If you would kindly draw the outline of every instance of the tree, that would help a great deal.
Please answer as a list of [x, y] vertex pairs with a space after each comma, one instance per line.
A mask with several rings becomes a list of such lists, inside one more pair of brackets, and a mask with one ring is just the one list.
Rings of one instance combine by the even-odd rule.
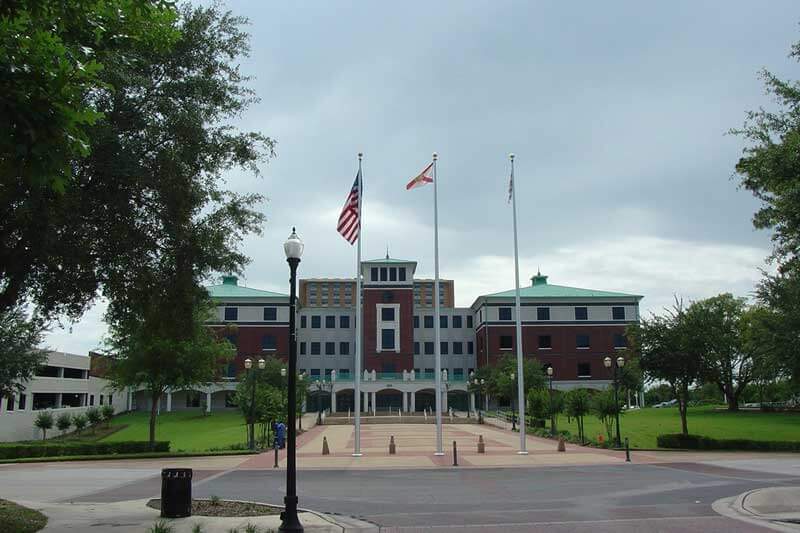
[[585, 442], [584, 421], [584, 416], [588, 414], [590, 410], [590, 397], [587, 389], [574, 389], [567, 392], [565, 400], [565, 407], [567, 415], [576, 419], [576, 423], [578, 430], [578, 435], [581, 443]]
[[527, 402], [528, 414], [535, 420], [543, 421], [550, 416], [550, 402], [549, 391], [542, 389], [533, 389], [528, 392], [527, 397]]
[[615, 397], [613, 389], [609, 388], [596, 394], [591, 398], [590, 405], [590, 410], [601, 422], [604, 426], [608, 437], [608, 442], [612, 442], [613, 439], [612, 434], [616, 415], [621, 412], [620, 405]]
[[107, 404], [102, 406], [100, 410], [101, 416], [107, 428], [110, 426], [110, 422], [114, 415], [114, 406]]
[[86, 416], [83, 414], [78, 414], [73, 417], [72, 422], [75, 427], [77, 435], [80, 435], [83, 430], [86, 426], [88, 421]]
[[54, 421], [52, 413], [48, 410], [38, 412], [34, 422], [34, 426], [38, 428], [42, 431], [42, 440], [46, 440], [46, 432], [53, 427]]
[[88, 423], [92, 430], [92, 433], [94, 433], [97, 425], [102, 421], [102, 415], [100, 411], [95, 407], [89, 407], [85, 413]]
[[639, 324], [634, 324], [628, 327], [627, 332], [634, 353], [638, 354], [640, 366], [650, 381], [663, 381], [669, 385], [674, 396], [678, 401], [682, 434], [688, 434], [687, 413], [690, 387], [699, 380], [702, 370], [702, 354], [694, 343], [687, 323], [686, 312], [682, 302], [676, 300], [672, 309], [666, 309], [663, 316], [652, 315], [650, 319], [642, 319]]
[[63, 433], [65, 433], [73, 424], [72, 416], [68, 413], [62, 413], [57, 417], [56, 421], [56, 425], [57, 429]]
[[763, 307], [750, 316], [752, 328], [748, 333], [751, 347], [758, 355], [758, 370], [762, 372], [762, 378], [773, 372], [773, 377], [789, 376], [796, 385], [800, 384], [800, 352], [797, 348], [800, 344], [800, 307], [797, 303], [800, 299], [800, 268], [773, 275], [764, 277], [757, 289], [757, 296]]
[[47, 358], [46, 352], [38, 348], [42, 340], [44, 328], [40, 320], [27, 318], [21, 307], [17, 307], [6, 311], [0, 311], [0, 398], [22, 391], [25, 387], [25, 381], [31, 379], [37, 369], [46, 362]]
[[[507, 355], [498, 361], [496, 365], [488, 367], [482, 367], [476, 375], [479, 379], [485, 375], [487, 392], [493, 396], [513, 402], [517, 397], [517, 379], [511, 379], [512, 374], [517, 375], [517, 364], [515, 356]], [[542, 365], [538, 360], [526, 358], [523, 362], [524, 386], [526, 396], [532, 389], [544, 389], [546, 383]]]

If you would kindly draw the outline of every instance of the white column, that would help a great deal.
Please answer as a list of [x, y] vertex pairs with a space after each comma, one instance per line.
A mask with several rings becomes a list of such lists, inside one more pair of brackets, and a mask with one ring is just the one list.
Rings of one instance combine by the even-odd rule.
[[211, 392], [206, 392], [206, 412], [211, 412], [211, 408], [212, 394]]
[[476, 393], [473, 392], [469, 393], [469, 411], [474, 413], [475, 409], [475, 394]]
[[172, 393], [168, 391], [166, 397], [166, 411], [171, 413], [172, 409]]
[[442, 413], [447, 413], [448, 411], [448, 397], [447, 390], [443, 388], [442, 393]]
[[[127, 397], [128, 401], [128, 405], [127, 406], [129, 411], [132, 410], [133, 406], [133, 392], [129, 390], [128, 393]], [[88, 404], [88, 394], [87, 396], [87, 406]]]
[[362, 413], [366, 413], [369, 411], [368, 402], [369, 397], [367, 392], [364, 391], [360, 392], [360, 393], [362, 397], [361, 406]]
[[371, 392], [371, 402], [372, 411], [375, 412], [377, 411], [377, 407], [376, 396], [377, 392]]
[[331, 413], [335, 413], [337, 412], [336, 403], [337, 399], [336, 398], [336, 391], [332, 390], [331, 395]]
[[404, 391], [402, 393], [402, 398], [403, 402], [402, 409], [403, 412], [408, 412], [408, 393]]
[[415, 397], [416, 393], [411, 391], [410, 396], [410, 410], [413, 414], [416, 410], [415, 403]]
[[[58, 393], [57, 398], [56, 408], [61, 408], [63, 404], [62, 403], [63, 399], [62, 401], [63, 396], [62, 393]], [[62, 369], [62, 374], [63, 372], [63, 367]]]

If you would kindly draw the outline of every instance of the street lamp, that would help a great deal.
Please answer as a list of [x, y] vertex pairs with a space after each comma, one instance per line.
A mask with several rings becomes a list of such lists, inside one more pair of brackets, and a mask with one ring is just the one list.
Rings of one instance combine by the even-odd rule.
[[321, 400], [323, 392], [327, 392], [330, 386], [332, 390], [332, 385], [325, 381], [323, 376], [322, 380], [318, 379], [314, 381], [313, 385], [315, 389], [316, 393], [316, 400], [318, 415], [317, 421], [317, 425], [322, 425], [322, 420], [321, 416], [322, 414], [322, 404]]
[[613, 362], [617, 363], [613, 367], [614, 395], [616, 427], [616, 443], [618, 448], [621, 447], [621, 437], [620, 433], [619, 408], [618, 392], [619, 386], [619, 374], [626, 362], [623, 356], [618, 356], [614, 362], [610, 356], [604, 357], [604, 365], [607, 369], [611, 369]]
[[255, 391], [255, 384], [253, 380], [252, 361], [250, 358], [246, 358], [244, 364], [246, 371], [246, 378], [248, 381], [251, 391], [250, 400], [248, 436], [248, 446], [250, 450], [255, 450], [254, 425], [254, 413]]
[[553, 377], [554, 371], [552, 366], [548, 366], [546, 370], [547, 375], [549, 379], [550, 406], [551, 422], [551, 436], [555, 436], [556, 431], [555, 424], [555, 414], [553, 411]]
[[298, 502], [296, 486], [296, 427], [295, 423], [296, 413], [297, 344], [296, 323], [296, 286], [297, 268], [300, 262], [304, 246], [293, 227], [292, 233], [284, 244], [284, 249], [290, 269], [289, 361], [288, 376], [288, 420], [289, 418], [287, 441], [287, 480], [286, 495], [284, 499], [285, 508], [281, 516], [281, 523], [279, 531], [290, 532], [303, 532], [303, 527], [297, 514]]
[[[512, 414], [512, 431], [516, 431], [516, 410], [514, 401], [514, 397], [513, 390], [511, 394]], [[511, 372], [510, 377], [512, 383], [512, 385], [515, 380], [516, 376], [515, 373]]]

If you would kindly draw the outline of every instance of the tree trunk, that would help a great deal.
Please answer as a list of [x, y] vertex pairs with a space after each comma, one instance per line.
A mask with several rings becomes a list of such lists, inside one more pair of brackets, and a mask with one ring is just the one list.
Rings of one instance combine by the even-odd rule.
[[149, 424], [149, 445], [151, 449], [154, 447], [155, 439], [156, 423], [156, 419], [160, 398], [161, 392], [152, 392], [152, 401]]

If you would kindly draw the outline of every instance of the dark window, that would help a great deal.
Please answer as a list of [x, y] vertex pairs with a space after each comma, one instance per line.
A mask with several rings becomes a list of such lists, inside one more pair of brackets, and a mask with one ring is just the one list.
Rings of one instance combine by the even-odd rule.
[[462, 368], [454, 368], [453, 371], [453, 376], [456, 377], [462, 378], [464, 374], [464, 369]]
[[336, 317], [333, 315], [329, 315], [324, 318], [326, 318], [325, 322], [326, 326], [325, 327], [329, 329], [332, 329], [336, 327]]
[[[94, 395], [90, 395], [89, 400], [89, 405], [92, 406], [94, 405]], [[35, 405], [36, 396], [34, 393], [34, 409], [36, 408]]]
[[587, 307], [575, 307], [574, 310], [575, 316], [575, 320], [588, 320], [588, 311]]
[[381, 330], [381, 346], [382, 350], [391, 350], [395, 349], [395, 330], [390, 328], [386, 328]]
[[325, 355], [335, 355], [335, 347], [336, 343], [334, 342], [326, 342], [325, 345]]
[[502, 307], [498, 309], [499, 320], [504, 321], [508, 321], [512, 320], [512, 315], [511, 308], [506, 307]]
[[349, 342], [340, 342], [339, 345], [339, 354], [342, 355], [349, 355], [350, 353], [349, 346]]
[[590, 363], [578, 363], [577, 368], [577, 374], [579, 378], [591, 378], [591, 367]]
[[340, 318], [340, 328], [344, 329], [348, 329], [350, 326], [350, 322], [349, 318], [351, 318], [347, 315], [341, 315]]
[[538, 340], [540, 350], [541, 349], [548, 349], [552, 348], [552, 339], [550, 335], [539, 335]]
[[226, 367], [225, 372], [227, 377], [231, 378], [235, 378], [237, 374], [237, 367], [235, 363], [230, 363], [226, 365]]
[[373, 266], [370, 270], [370, 277], [371, 281], [378, 281], [378, 268]]
[[349, 378], [350, 374], [350, 370], [348, 369], [339, 369], [337, 373], [339, 377], [345, 378]]
[[441, 315], [440, 318], [440, 328], [444, 329], [448, 328], [448, 317], [445, 315]]
[[226, 307], [224, 310], [224, 319], [227, 321], [234, 321], [238, 320], [238, 307]]
[[424, 318], [424, 326], [427, 330], [434, 327], [434, 317], [430, 315], [425, 315]]
[[615, 320], [624, 320], [625, 318], [625, 311], [624, 307], [612, 307], [612, 318]]
[[300, 318], [300, 327], [303, 328], [307, 328], [307, 317], [304, 315], [303, 314]]
[[265, 307], [263, 310], [263, 317], [264, 321], [277, 321], [277, 308], [271, 307]]
[[387, 268], [385, 267], [381, 267], [380, 270], [380, 281], [387, 281], [388, 279]]
[[276, 338], [272, 335], [264, 335], [262, 338], [262, 351], [272, 351], [276, 350]]
[[434, 374], [435, 370], [432, 368], [425, 368], [424, 371], [425, 373], [431, 375], [429, 374]]
[[82, 369], [66, 368], [65, 366], [63, 376], [64, 378], [77, 379], [84, 379], [84, 373]]
[[473, 328], [473, 318], [471, 315], [467, 315], [466, 320], [467, 329], [468, 328]]
[[392, 307], [382, 307], [381, 310], [381, 320], [390, 322], [395, 320], [395, 309]]
[[396, 367], [394, 363], [382, 363], [382, 365], [381, 372], [384, 373], [388, 374], [392, 374], [396, 372]]
[[425, 355], [433, 355], [434, 353], [434, 343], [432, 342], [425, 342], [424, 345], [424, 351]]
[[61, 407], [81, 407], [83, 399], [83, 394], [74, 394], [62, 393]]
[[455, 355], [462, 355], [463, 353], [463, 343], [461, 342], [453, 342], [453, 352], [451, 352]]
[[311, 318], [311, 325], [312, 329], [317, 329], [321, 328], [321, 316], [317, 315], [312, 315]]
[[579, 348], [589, 348], [590, 344], [590, 339], [589, 335], [581, 334], [580, 334], [576, 336], [576, 347]]
[[108, 395], [108, 404], [111, 405], [113, 401], [113, 395]]
[[312, 342], [311, 341], [310, 346], [311, 355], [320, 355], [320, 353], [321, 347], [320, 342]]
[[104, 395], [101, 394], [99, 397], [99, 405], [104, 405]]
[[59, 367], [51, 366], [47, 365], [38, 368], [36, 372], [36, 376], [43, 377], [59, 377]]
[[319, 377], [320, 375], [320, 369], [311, 369], [310, 374], [313, 378], [314, 376]]
[[472, 341], [468, 341], [467, 344], [467, 354], [473, 354], [474, 352], [474, 344]]
[[509, 335], [502, 335], [504, 336], [500, 336], [500, 349], [512, 349], [513, 347], [513, 337]]
[[419, 316], [415, 315], [413, 317], [413, 327], [414, 329], [418, 329], [420, 327]]
[[399, 267], [398, 270], [398, 277], [399, 281], [403, 282], [406, 281], [406, 271], [405, 267]]
[[26, 406], [26, 394], [20, 394], [19, 396], [18, 405], [18, 409], [21, 410], [25, 410]]
[[414, 353], [415, 355], [419, 355], [420, 353], [420, 343], [418, 342], [414, 342]]
[[396, 267], [391, 267], [389, 270], [389, 280], [392, 281], [397, 281], [397, 271]]
[[463, 323], [462, 320], [462, 316], [458, 315], [454, 315], [452, 318], [452, 327], [455, 328], [462, 328]]
[[448, 349], [448, 343], [444, 341], [443, 341], [441, 342], [440, 343], [440, 354], [444, 355], [448, 355], [449, 350]]
[[537, 320], [543, 321], [544, 320], [550, 320], [550, 308], [546, 307], [538, 307], [537, 310]]
[[6, 407], [7, 411], [13, 411], [14, 409], [14, 396], [12, 395], [8, 395], [7, 398], [7, 403]]
[[299, 345], [300, 355], [306, 355], [306, 342], [300, 342]]
[[627, 347], [627, 340], [624, 334], [615, 333], [613, 336], [613, 348], [623, 348]]

